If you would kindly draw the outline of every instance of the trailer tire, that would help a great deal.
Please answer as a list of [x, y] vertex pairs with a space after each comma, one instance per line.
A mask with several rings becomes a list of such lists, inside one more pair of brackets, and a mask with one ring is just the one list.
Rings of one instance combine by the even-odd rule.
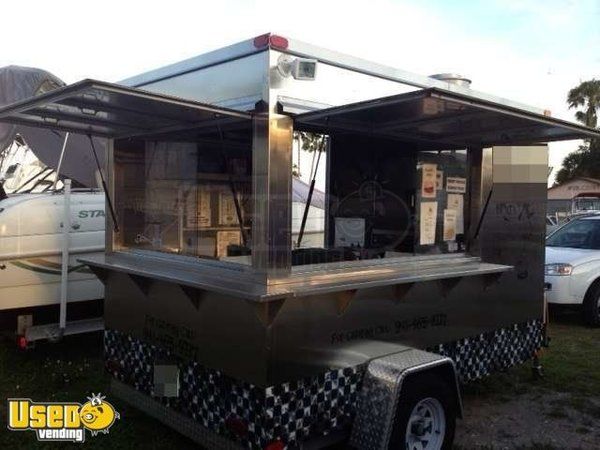
[[589, 326], [596, 327], [600, 327], [600, 281], [596, 281], [589, 289], [586, 293], [583, 303], [583, 317], [585, 321]]
[[[438, 377], [428, 374], [421, 375], [415, 374], [410, 377], [403, 383], [389, 446], [388, 450], [412, 450], [416, 448], [427, 450], [446, 450], [452, 448], [454, 437], [457, 413], [455, 400], [452, 391], [445, 382]], [[423, 445], [423, 441], [414, 442], [420, 438], [429, 436], [433, 437]], [[425, 418], [427, 422], [424, 426], [421, 420], [415, 420], [417, 416]], [[411, 428], [415, 429], [418, 424], [418, 430], [414, 433], [409, 432]]]

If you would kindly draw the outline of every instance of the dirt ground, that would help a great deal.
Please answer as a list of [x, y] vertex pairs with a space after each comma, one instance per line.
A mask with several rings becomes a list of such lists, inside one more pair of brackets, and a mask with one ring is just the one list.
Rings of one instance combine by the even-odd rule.
[[570, 406], [571, 394], [553, 392], [549, 393], [533, 387], [531, 392], [525, 393], [507, 401], [500, 401], [496, 398], [487, 398], [483, 399], [471, 397], [464, 399], [465, 419], [458, 422], [455, 443], [456, 448], [474, 449], [554, 448], [561, 449], [600, 449], [600, 397], [589, 398], [588, 411]]
[[600, 329], [585, 327], [577, 310], [556, 310], [552, 312], [549, 333], [551, 338], [550, 347], [544, 351], [541, 360], [544, 375], [540, 380], [534, 377], [529, 366], [520, 366], [463, 388], [464, 419], [457, 422], [455, 449], [600, 449]]

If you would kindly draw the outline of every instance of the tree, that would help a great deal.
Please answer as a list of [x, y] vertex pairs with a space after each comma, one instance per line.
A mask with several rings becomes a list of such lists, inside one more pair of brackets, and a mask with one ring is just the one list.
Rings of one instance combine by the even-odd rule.
[[[320, 160], [320, 154], [318, 158], [316, 157], [320, 153], [325, 152], [326, 148], [326, 135], [311, 132], [301, 131], [294, 131], [294, 138], [298, 143], [298, 152], [305, 151], [309, 153], [313, 153], [313, 157], [310, 169], [310, 174], [309, 178], [311, 180], [317, 168], [318, 163]], [[293, 164], [292, 169], [292, 176], [301, 177], [301, 169], [298, 164]], [[298, 162], [300, 162], [300, 153], [298, 153]]]
[[576, 87], [569, 91], [567, 101], [569, 105], [569, 108], [576, 108], [583, 107], [583, 111], [576, 111], [575, 116], [578, 121], [590, 127], [594, 128], [597, 126], [598, 116], [597, 112], [600, 107], [600, 80], [593, 79], [591, 80], [582, 82]]
[[564, 159], [561, 168], [556, 175], [555, 180], [555, 184], [561, 184], [574, 178], [579, 177], [596, 177], [592, 170], [590, 170], [593, 164], [588, 145], [581, 145], [577, 150], [567, 155]]
[[[600, 139], [589, 139], [574, 152], [565, 157], [562, 167], [556, 175], [556, 183], [560, 184], [571, 179], [579, 176], [583, 176], [595, 178], [600, 178]], [[600, 80], [594, 79], [582, 82], [577, 86], [569, 91], [567, 98], [569, 108], [581, 108], [575, 112], [575, 119], [587, 126], [594, 128], [598, 126], [598, 111], [600, 108]]]

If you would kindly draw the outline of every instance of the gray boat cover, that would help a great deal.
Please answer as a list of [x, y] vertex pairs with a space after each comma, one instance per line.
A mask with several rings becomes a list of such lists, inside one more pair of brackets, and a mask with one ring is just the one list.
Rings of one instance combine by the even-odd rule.
[[[306, 183], [297, 177], [293, 177], [292, 188], [292, 201], [300, 203], [307, 203], [308, 199], [308, 195], [310, 190], [310, 185]], [[325, 209], [325, 193], [315, 188], [311, 200], [311, 206], [321, 209]]]
[[[0, 107], [4, 106], [65, 86], [64, 82], [57, 77], [47, 71], [35, 68], [16, 66], [7, 66], [0, 68]], [[21, 136], [37, 157], [41, 161], [47, 166], [56, 169], [64, 141], [65, 133], [42, 128], [37, 128], [28, 126], [0, 123], [0, 150], [8, 147], [13, 141], [17, 135]], [[70, 134], [68, 141], [64, 159], [61, 168], [61, 176], [73, 179], [85, 186], [90, 187], [96, 187], [96, 164], [94, 160], [88, 136]], [[101, 165], [104, 169], [106, 147], [105, 140], [98, 138], [93, 138]]]

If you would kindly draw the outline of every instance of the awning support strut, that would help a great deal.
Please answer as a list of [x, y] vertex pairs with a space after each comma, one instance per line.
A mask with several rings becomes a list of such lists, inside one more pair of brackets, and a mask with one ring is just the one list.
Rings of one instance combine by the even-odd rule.
[[89, 142], [90, 140], [91, 147], [100, 177], [103, 189], [104, 190], [108, 206], [110, 211], [111, 217], [113, 221], [114, 231], [118, 233], [119, 231], [118, 223], [116, 217], [111, 198], [105, 180], [102, 170], [93, 141], [91, 134], [88, 134]]

